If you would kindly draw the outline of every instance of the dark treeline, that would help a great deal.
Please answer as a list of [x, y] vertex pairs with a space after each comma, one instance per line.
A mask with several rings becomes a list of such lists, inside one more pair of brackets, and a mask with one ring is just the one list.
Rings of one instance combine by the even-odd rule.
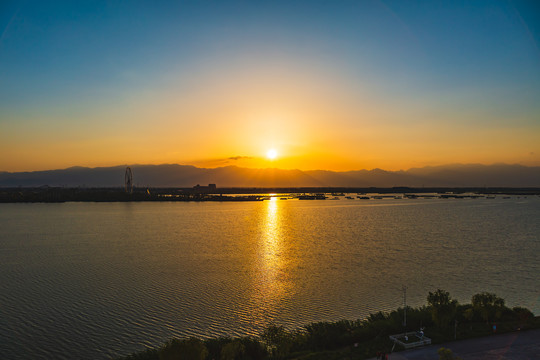
[[501, 298], [494, 294], [485, 292], [474, 295], [470, 304], [460, 304], [444, 290], [438, 290], [427, 295], [427, 305], [417, 308], [406, 307], [406, 329], [403, 324], [405, 310], [401, 308], [391, 312], [380, 312], [373, 314], [362, 320], [346, 320], [312, 323], [293, 330], [281, 326], [271, 325], [264, 330], [259, 337], [222, 337], [203, 340], [195, 338], [173, 339], [158, 348], [150, 349], [121, 358], [118, 360], [171, 360], [175, 359], [200, 360], [225, 360], [322, 359], [362, 359], [373, 357], [378, 351], [391, 352], [393, 344], [388, 336], [406, 331], [414, 334], [422, 328], [427, 337], [431, 338], [433, 343], [481, 336], [540, 327], [540, 317], [536, 317], [527, 309], [520, 307], [509, 308]]
[[50, 187], [41, 187], [39, 188], [8, 188], [0, 189], [0, 203], [5, 203], [44, 202], [48, 203], [61, 202], [126, 202], [149, 201], [258, 201], [263, 199], [259, 196], [230, 196], [219, 194], [211, 194], [207, 192], [197, 192], [192, 189], [158, 189], [138, 188], [134, 189], [132, 193], [127, 193], [123, 188], [72, 188]]

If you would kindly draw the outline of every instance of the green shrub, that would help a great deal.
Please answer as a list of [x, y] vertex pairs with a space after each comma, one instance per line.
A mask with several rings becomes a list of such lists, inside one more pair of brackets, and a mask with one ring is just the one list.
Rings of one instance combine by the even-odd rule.
[[454, 355], [451, 350], [443, 347], [442, 347], [438, 350], [439, 360], [461, 360], [461, 358]]

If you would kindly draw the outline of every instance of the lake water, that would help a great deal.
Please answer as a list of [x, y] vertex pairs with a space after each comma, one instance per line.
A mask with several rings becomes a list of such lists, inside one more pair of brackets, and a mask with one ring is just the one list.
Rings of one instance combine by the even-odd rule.
[[493, 292], [504, 298], [508, 306], [525, 306], [540, 315], [540, 197], [507, 199], [402, 199], [318, 201], [281, 200], [229, 203], [74, 203], [52, 204], [0, 204], [0, 355], [7, 359], [51, 358], [58, 359], [96, 359], [127, 354], [178, 336], [256, 335], [269, 323], [295, 327], [314, 321], [363, 318], [371, 312], [395, 309], [403, 304], [401, 286], [407, 285], [407, 305], [418, 306], [424, 304], [428, 292], [442, 287], [461, 302], [470, 302], [471, 295], [483, 291]]

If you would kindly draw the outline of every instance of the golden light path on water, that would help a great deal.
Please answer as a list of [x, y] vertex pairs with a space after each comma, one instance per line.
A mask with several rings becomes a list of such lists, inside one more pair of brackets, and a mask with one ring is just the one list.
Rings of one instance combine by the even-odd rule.
[[272, 196], [269, 201], [265, 201], [265, 216], [262, 220], [258, 257], [260, 286], [260, 301], [268, 306], [269, 310], [282, 300], [285, 295], [286, 289], [286, 264], [284, 251], [282, 227], [283, 227], [281, 210], [276, 197]]

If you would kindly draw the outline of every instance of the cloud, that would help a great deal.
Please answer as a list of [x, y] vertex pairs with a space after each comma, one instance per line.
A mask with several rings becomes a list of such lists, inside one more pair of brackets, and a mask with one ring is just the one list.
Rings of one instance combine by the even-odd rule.
[[202, 159], [194, 161], [188, 163], [196, 166], [211, 167], [209, 168], [224, 166], [232, 164], [239, 161], [246, 160], [255, 159], [254, 157], [248, 156], [243, 156], [237, 155], [239, 156], [233, 156], [224, 158]]
[[242, 160], [253, 159], [253, 157], [249, 156], [232, 156], [234, 157], [229, 157], [228, 160]]

